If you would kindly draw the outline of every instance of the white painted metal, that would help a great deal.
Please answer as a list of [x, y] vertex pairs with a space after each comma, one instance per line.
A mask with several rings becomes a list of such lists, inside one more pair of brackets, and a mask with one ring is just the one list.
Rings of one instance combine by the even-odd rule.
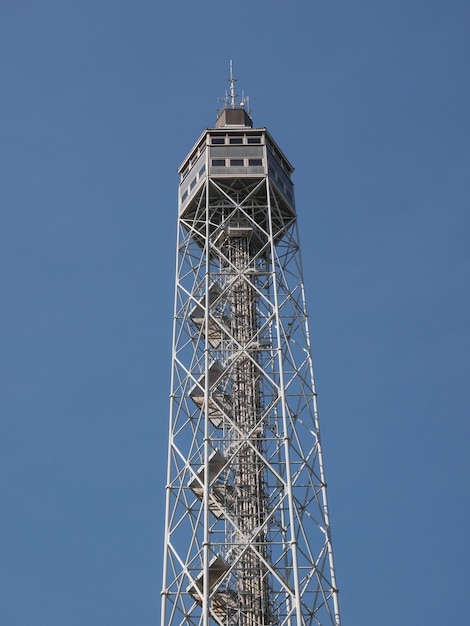
[[166, 494], [164, 576], [162, 595], [162, 626], [202, 625], [241, 626], [340, 626], [316, 398], [290, 164], [266, 130], [252, 128], [244, 110], [238, 124], [227, 124], [222, 112], [216, 128], [204, 132], [180, 169], [179, 207], [167, 489]]

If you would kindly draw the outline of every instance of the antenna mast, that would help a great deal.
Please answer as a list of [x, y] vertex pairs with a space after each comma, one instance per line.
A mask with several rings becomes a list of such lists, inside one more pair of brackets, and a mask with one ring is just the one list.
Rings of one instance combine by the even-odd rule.
[[[244, 109], [247, 113], [251, 119], [251, 110], [249, 107], [249, 97], [245, 95], [243, 89], [242, 92], [241, 100], [238, 101], [238, 95], [235, 89], [235, 84], [237, 81], [233, 74], [233, 62], [232, 60], [229, 61], [230, 75], [228, 79], [230, 85], [230, 96], [225, 90], [225, 97], [221, 98], [219, 96], [218, 101], [224, 103], [224, 110], [231, 109], [233, 110], [238, 109]], [[219, 116], [219, 110], [217, 110], [217, 119]]]
[[234, 109], [236, 108], [236, 98], [237, 96], [235, 92], [235, 84], [236, 80], [233, 76], [233, 63], [231, 59], [230, 62], [230, 76], [229, 80], [230, 84], [230, 92], [231, 104], [231, 108]]

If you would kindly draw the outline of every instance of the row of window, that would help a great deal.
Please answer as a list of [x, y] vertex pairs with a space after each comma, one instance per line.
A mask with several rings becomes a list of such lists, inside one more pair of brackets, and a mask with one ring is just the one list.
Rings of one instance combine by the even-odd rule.
[[[251, 135], [247, 134], [235, 135], [230, 134], [228, 135], [223, 135], [211, 136], [210, 141], [212, 145], [223, 145], [227, 144], [232, 145], [242, 145], [246, 144], [253, 145], [262, 143], [262, 135]], [[206, 149], [205, 140], [198, 145], [191, 155], [185, 167], [181, 173], [181, 178], [184, 180], [193, 166]]]
[[228, 162], [228, 166], [234, 167], [235, 166], [241, 167], [262, 166], [263, 162], [261, 158], [250, 158], [246, 159], [240, 158], [236, 158], [234, 159], [212, 159], [211, 162], [212, 167], [227, 167], [227, 160]]
[[227, 136], [211, 136], [211, 145], [218, 145], [229, 144], [233, 145], [242, 144], [261, 144], [261, 135], [242, 135], [238, 136], [231, 135]]
[[197, 175], [197, 177], [194, 177], [189, 186], [189, 190], [192, 191], [196, 185], [197, 181], [204, 175], [205, 171], [205, 165], [203, 165], [200, 169]]
[[186, 177], [193, 166], [202, 155], [204, 154], [206, 147], [204, 143], [201, 143], [198, 147], [192, 154], [184, 169], [182, 170], [181, 175], [182, 180]]
[[189, 194], [195, 187], [197, 183], [203, 176], [205, 174], [206, 168], [205, 164], [203, 164], [198, 173], [194, 176], [189, 185], [189, 189], [185, 190], [182, 196], [182, 202], [184, 202], [187, 198]]
[[270, 151], [275, 158], [276, 160], [284, 171], [289, 174], [293, 171], [291, 167], [288, 164], [281, 152], [274, 146], [268, 143], [268, 147]]

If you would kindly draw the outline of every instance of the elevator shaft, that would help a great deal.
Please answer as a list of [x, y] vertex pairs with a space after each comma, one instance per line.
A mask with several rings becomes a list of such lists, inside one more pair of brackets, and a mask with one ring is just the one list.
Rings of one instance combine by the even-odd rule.
[[238, 604], [238, 626], [262, 626], [269, 623], [269, 595], [266, 566], [266, 531], [264, 526], [266, 499], [263, 476], [264, 465], [262, 460], [264, 427], [262, 415], [260, 380], [258, 357], [259, 353], [257, 307], [257, 294], [253, 281], [253, 265], [250, 250], [250, 235], [227, 239], [227, 255], [235, 274], [229, 292], [231, 304], [231, 333], [234, 343], [232, 376], [233, 382], [233, 405], [234, 425], [230, 437], [234, 452], [233, 462], [234, 488], [234, 513], [237, 519], [237, 529], [233, 534], [234, 554], [236, 561], [236, 588]]

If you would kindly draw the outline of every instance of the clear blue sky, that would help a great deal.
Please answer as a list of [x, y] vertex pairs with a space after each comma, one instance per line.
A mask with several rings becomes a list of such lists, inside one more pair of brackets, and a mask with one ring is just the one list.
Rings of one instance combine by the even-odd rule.
[[343, 626], [438, 626], [468, 623], [469, 499], [469, 357], [470, 43], [470, 4], [465, 0], [253, 1], [3, 0], [0, 25], [0, 288], [0, 621], [7, 626], [145, 626], [158, 624], [176, 223], [177, 167], [204, 128], [214, 124], [217, 100], [227, 89], [228, 61], [232, 57], [239, 88], [250, 96], [255, 124], [267, 127], [293, 164], [313, 341]]

